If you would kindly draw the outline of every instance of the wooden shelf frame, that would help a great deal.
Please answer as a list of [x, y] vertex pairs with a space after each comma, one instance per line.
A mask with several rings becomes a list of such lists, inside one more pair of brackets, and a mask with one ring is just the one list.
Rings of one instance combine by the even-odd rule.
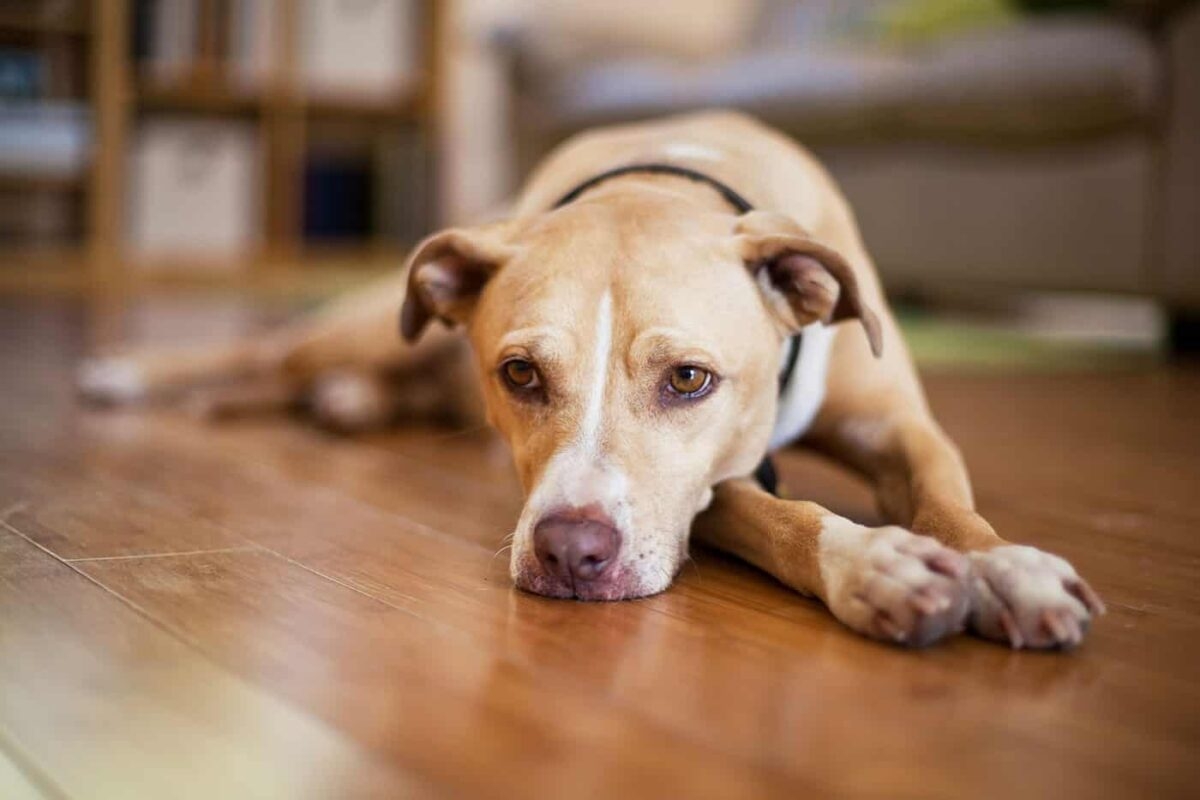
[[[412, 89], [389, 101], [376, 98], [340, 99], [307, 98], [299, 80], [299, 4], [285, 0], [275, 3], [279, 61], [257, 94], [236, 93], [221, 77], [216, 62], [201, 51], [195, 78], [169, 87], [138, 78], [131, 59], [131, 0], [90, 0], [84, 20], [57, 27], [32, 17], [14, 22], [15, 29], [79, 36], [88, 56], [88, 101], [93, 113], [93, 155], [86, 176], [76, 181], [40, 183], [15, 176], [0, 179], [14, 186], [84, 192], [85, 198], [84, 243], [79, 253], [44, 255], [5, 254], [0, 265], [0, 291], [74, 291], [121, 292], [152, 284], [239, 285], [274, 286], [292, 277], [303, 285], [319, 285], [301, 273], [330, 268], [349, 275], [348, 263], [361, 260], [364, 274], [376, 273], [388, 258], [397, 262], [404, 256], [400, 247], [382, 248], [373, 240], [356, 249], [333, 248], [339, 255], [330, 259], [327, 248], [305, 246], [300, 228], [304, 161], [311, 124], [342, 120], [381, 126], [416, 125], [433, 159], [437, 159], [439, 97], [443, 31], [450, 4], [447, 0], [421, 0], [421, 64]], [[131, 132], [140, 114], [181, 113], [222, 118], [249, 117], [258, 127], [262, 148], [262, 246], [259, 252], [246, 254], [233, 268], [220, 270], [189, 268], [188, 264], [145, 265], [126, 255], [126, 164]], [[218, 0], [201, 0], [201, 31], [214, 29]], [[58, 267], [39, 272], [51, 261]], [[0, 28], [7, 19], [0, 13]]]

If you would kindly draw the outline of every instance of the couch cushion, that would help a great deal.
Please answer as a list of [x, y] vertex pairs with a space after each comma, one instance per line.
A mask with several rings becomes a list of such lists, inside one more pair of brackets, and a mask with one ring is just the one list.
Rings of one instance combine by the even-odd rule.
[[629, 59], [558, 74], [542, 83], [538, 105], [548, 125], [565, 128], [705, 106], [737, 106], [786, 123], [801, 136], [846, 135], [939, 138], [1037, 139], [1080, 135], [1146, 123], [1154, 115], [1158, 92], [1158, 58], [1148, 33], [1110, 18], [1074, 15], [1029, 21], [961, 36], [918, 50], [881, 50], [829, 46], [797, 52], [758, 52], [699, 66], [659, 59]]

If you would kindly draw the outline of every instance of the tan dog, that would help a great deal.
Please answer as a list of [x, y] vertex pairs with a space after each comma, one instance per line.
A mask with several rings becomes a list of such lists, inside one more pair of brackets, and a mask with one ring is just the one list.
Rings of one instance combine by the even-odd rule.
[[[241, 376], [244, 383], [205, 396], [213, 410], [306, 397], [325, 422], [350, 428], [382, 422], [412, 406], [471, 408], [474, 401], [460, 370], [465, 352], [434, 320], [466, 328], [489, 419], [509, 442], [527, 500], [513, 536], [512, 575], [518, 587], [549, 596], [616, 600], [666, 590], [686, 556], [690, 532], [753, 563], [804, 594], [818, 596], [847, 626], [872, 637], [914, 645], [927, 644], [965, 627], [1016, 647], [1075, 646], [1103, 604], [1067, 562], [1039, 550], [1007, 543], [976, 513], [961, 457], [934, 421], [847, 204], [825, 171], [798, 145], [742, 115], [709, 113], [594, 131], [561, 145], [532, 177], [507, 221], [439, 232], [416, 248], [405, 275], [357, 294], [266, 339], [193, 354], [148, 354], [93, 362], [81, 375], [85, 393], [109, 399], [130, 399], [218, 377]], [[809, 502], [778, 499], [749, 478], [765, 453], [799, 439], [869, 477], [884, 511], [900, 527], [866, 528]], [[679, 166], [684, 175], [639, 168], [611, 175], [615, 168], [647, 164]], [[395, 340], [395, 314], [402, 301], [404, 338], [421, 343], [405, 348]], [[781, 391], [780, 367], [789, 365], [794, 335], [803, 335]]]

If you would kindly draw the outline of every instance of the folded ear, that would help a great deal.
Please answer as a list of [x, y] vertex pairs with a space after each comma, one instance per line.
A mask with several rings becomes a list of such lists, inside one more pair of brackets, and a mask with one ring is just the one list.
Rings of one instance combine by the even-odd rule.
[[415, 342], [430, 321], [436, 318], [450, 326], [466, 322], [486, 282], [512, 254], [513, 248], [506, 240], [507, 227], [503, 222], [474, 228], [448, 229], [430, 236], [416, 247], [407, 263], [408, 281], [400, 318], [400, 332], [407, 342]]
[[789, 330], [795, 332], [814, 321], [829, 324], [848, 319], [858, 319], [865, 332], [873, 354], [878, 358], [882, 351], [881, 329], [877, 314], [864, 303], [854, 272], [846, 260], [839, 253], [810, 237], [802, 227], [787, 217], [769, 212], [751, 211], [741, 217], [735, 230], [741, 255], [762, 290], [770, 308]]

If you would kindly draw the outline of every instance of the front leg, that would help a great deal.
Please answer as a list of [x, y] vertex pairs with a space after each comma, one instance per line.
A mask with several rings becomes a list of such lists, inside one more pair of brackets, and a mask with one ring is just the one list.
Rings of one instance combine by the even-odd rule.
[[851, 628], [876, 639], [913, 646], [927, 645], [964, 629], [968, 609], [967, 562], [965, 557], [925, 536], [920, 536], [898, 527], [869, 528], [836, 515], [814, 503], [781, 500], [769, 494], [747, 479], [724, 482], [715, 488], [713, 503], [696, 521], [693, 532], [704, 541], [749, 561], [799, 592], [819, 597], [839, 620]]
[[1067, 561], [1032, 547], [1011, 544], [1000, 538], [975, 510], [966, 471], [958, 451], [924, 410], [916, 408], [902, 412], [848, 413], [848, 406], [833, 404], [816, 426], [811, 443], [863, 473], [874, 483], [881, 508], [889, 519], [967, 553], [971, 564], [971, 629], [983, 637], [1007, 643], [1014, 648], [1070, 648], [1080, 644], [1092, 618], [1104, 612], [1103, 602]]

